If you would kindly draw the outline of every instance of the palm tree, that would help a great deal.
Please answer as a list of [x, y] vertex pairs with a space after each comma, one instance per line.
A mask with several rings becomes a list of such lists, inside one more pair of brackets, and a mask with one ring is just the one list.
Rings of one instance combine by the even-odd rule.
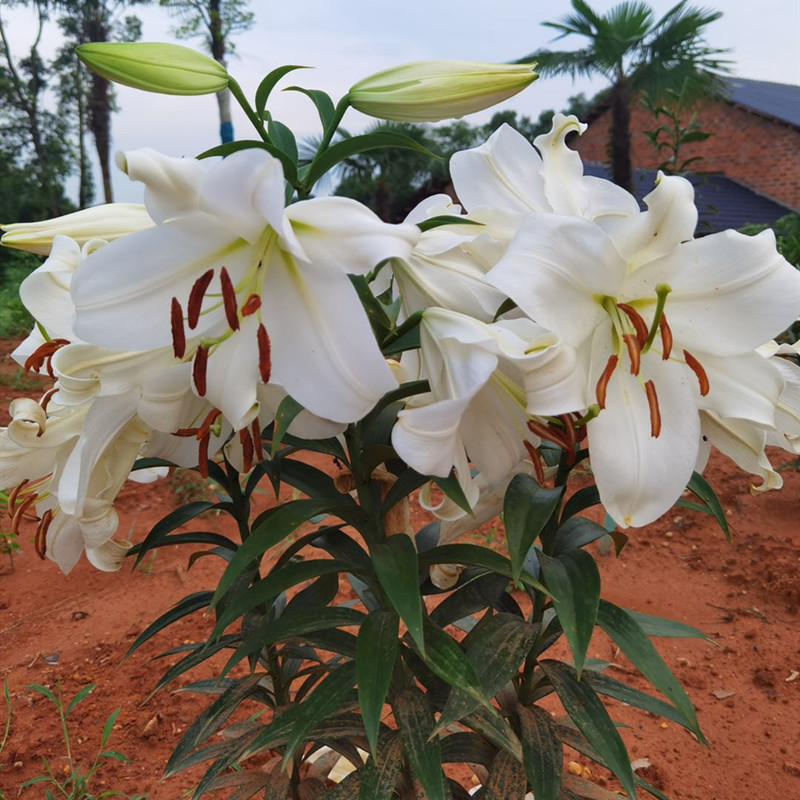
[[572, 35], [584, 36], [587, 44], [579, 50], [564, 52], [541, 50], [528, 55], [518, 62], [536, 61], [541, 75], [602, 75], [611, 83], [607, 98], [611, 109], [611, 124], [609, 148], [614, 182], [630, 191], [632, 187], [632, 171], [630, 151], [630, 106], [634, 95], [643, 94], [653, 101], [660, 100], [668, 91], [680, 92], [682, 101], [688, 104], [704, 96], [719, 94], [724, 87], [723, 74], [728, 71], [728, 62], [718, 57], [726, 51], [709, 47], [704, 38], [706, 26], [720, 18], [723, 12], [686, 5], [688, 0], [682, 0], [657, 21], [646, 2], [622, 2], [601, 16], [583, 0], [570, 0], [575, 13], [543, 24], [560, 32], [557, 39]]

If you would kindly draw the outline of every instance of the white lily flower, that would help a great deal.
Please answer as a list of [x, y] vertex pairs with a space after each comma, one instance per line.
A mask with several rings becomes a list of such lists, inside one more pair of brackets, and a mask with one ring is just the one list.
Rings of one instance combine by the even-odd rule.
[[138, 160], [135, 171], [148, 185], [148, 209], [160, 204], [160, 222], [154, 228], [112, 243], [83, 262], [73, 281], [77, 333], [85, 340], [114, 349], [148, 350], [172, 345], [178, 357], [188, 358], [194, 353], [194, 390], [218, 407], [237, 430], [250, 423], [258, 413], [257, 385], [274, 380], [314, 414], [340, 423], [362, 418], [380, 396], [397, 386], [380, 353], [348, 273], [365, 273], [387, 258], [407, 256], [419, 235], [417, 227], [385, 225], [364, 206], [344, 198], [316, 198], [284, 207], [284, 181], [280, 163], [263, 150], [242, 150], [205, 170], [198, 182], [198, 162], [188, 159], [171, 161], [167, 190], [163, 188], [163, 157], [157, 170], [144, 168], [149, 154], [127, 154], [128, 169]]
[[[417, 244], [407, 259], [392, 259], [391, 266], [405, 317], [430, 307], [440, 307], [463, 313], [485, 322], [491, 322], [499, 308], [506, 299], [505, 295], [484, 281], [485, 273], [502, 256], [503, 249], [478, 225], [459, 224], [440, 226], [422, 233]], [[461, 216], [459, 206], [453, 204], [448, 195], [436, 195], [421, 202], [406, 218], [405, 223], [418, 223], [435, 216]], [[492, 252], [489, 257], [484, 256], [487, 251]]]
[[639, 210], [636, 200], [628, 193], [608, 181], [584, 175], [580, 156], [566, 145], [567, 135], [574, 132], [580, 134], [587, 128], [574, 116], [555, 114], [551, 131], [535, 138], [536, 150], [523, 136], [508, 125], [501, 126], [482, 146], [453, 154], [450, 164], [451, 177], [458, 197], [473, 218], [486, 223], [488, 230], [497, 238], [507, 242], [516, 231], [523, 219], [531, 213], [551, 213], [577, 216], [596, 221], [609, 221], [638, 214]]
[[130, 203], [112, 203], [88, 208], [52, 219], [30, 223], [0, 224], [0, 230], [4, 231], [1, 243], [5, 246], [42, 255], [50, 255], [56, 237], [62, 235], [71, 238], [80, 246], [93, 239], [101, 239], [111, 241], [150, 227], [155, 223], [143, 205]]
[[774, 426], [776, 403], [785, 383], [779, 371], [756, 353], [754, 348], [794, 320], [800, 301], [800, 274], [777, 253], [771, 231], [752, 238], [730, 231], [692, 240], [696, 216], [691, 185], [681, 177], [660, 177], [656, 188], [646, 199], [648, 210], [604, 227], [575, 215], [533, 214], [523, 223], [502, 260], [486, 278], [508, 294], [527, 315], [554, 331], [578, 350], [584, 367], [587, 395], [600, 411], [587, 425], [592, 464], [601, 498], [610, 515], [622, 526], [647, 524], [665, 512], [679, 497], [697, 463], [701, 431], [700, 411], [710, 411], [722, 418], [743, 419], [765, 427]]
[[526, 424], [530, 413], [546, 415], [584, 406], [583, 388], [575, 378], [575, 363], [572, 351], [561, 346], [558, 336], [527, 319], [508, 320], [485, 324], [456, 312], [435, 308], [425, 311], [421, 325], [421, 359], [431, 390], [429, 395], [414, 399], [415, 405], [400, 412], [392, 434], [392, 445], [403, 460], [423, 475], [446, 477], [454, 467], [471, 507], [478, 501], [479, 487], [470, 476], [470, 461], [478, 469], [487, 485], [500, 484], [526, 455], [524, 441], [532, 438]]

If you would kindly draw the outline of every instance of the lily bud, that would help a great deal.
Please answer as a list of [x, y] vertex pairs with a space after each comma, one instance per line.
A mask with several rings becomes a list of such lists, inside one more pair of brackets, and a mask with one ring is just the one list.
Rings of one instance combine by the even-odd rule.
[[183, 46], [165, 43], [88, 43], [77, 47], [76, 52], [87, 67], [100, 76], [117, 83], [152, 92], [175, 95], [198, 95], [216, 93], [228, 86], [228, 74], [224, 67], [212, 58]]
[[351, 105], [363, 113], [383, 119], [401, 122], [433, 122], [445, 119], [456, 118], [490, 107], [516, 94], [539, 77], [533, 70], [534, 64], [498, 64], [478, 62], [437, 60], [405, 64], [370, 76], [352, 86], [348, 96]]
[[0, 231], [4, 232], [1, 243], [7, 247], [44, 255], [50, 255], [54, 238], [58, 235], [68, 236], [81, 246], [92, 239], [101, 239], [111, 241], [125, 235], [152, 227], [154, 223], [144, 205], [129, 203], [113, 203], [88, 208], [52, 219], [29, 223], [0, 224]]

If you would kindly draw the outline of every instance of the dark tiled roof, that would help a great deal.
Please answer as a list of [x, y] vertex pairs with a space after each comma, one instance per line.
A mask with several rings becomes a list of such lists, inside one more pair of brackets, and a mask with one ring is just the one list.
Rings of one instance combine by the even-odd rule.
[[[717, 174], [699, 175], [690, 174], [686, 176], [695, 186], [695, 202], [699, 211], [698, 235], [724, 230], [730, 228], [738, 229], [747, 224], [771, 224], [792, 210], [754, 192], [738, 182]], [[634, 173], [634, 193], [643, 208], [642, 198], [654, 188], [657, 174], [656, 170], [636, 169]], [[610, 168], [599, 163], [584, 162], [584, 174], [610, 179]]]
[[729, 101], [766, 116], [800, 127], [800, 86], [732, 77], [727, 80], [727, 97]]

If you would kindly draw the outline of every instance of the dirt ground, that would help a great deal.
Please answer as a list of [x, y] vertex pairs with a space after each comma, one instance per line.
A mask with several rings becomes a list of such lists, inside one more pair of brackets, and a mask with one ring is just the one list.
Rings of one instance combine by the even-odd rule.
[[[622, 723], [631, 757], [644, 765], [642, 774], [674, 800], [788, 800], [800, 795], [800, 474], [786, 453], [775, 452], [774, 463], [786, 465], [784, 490], [754, 497], [748, 491], [748, 478], [722, 457], [713, 457], [706, 476], [719, 495], [735, 535], [729, 544], [709, 516], [678, 509], [649, 527], [634, 531], [621, 557], [599, 555], [604, 597], [620, 605], [693, 624], [713, 638], [714, 645], [700, 640], [660, 640], [657, 647], [692, 697], [711, 748], [702, 747], [680, 727], [612, 701], [611, 715]], [[147, 624], [188, 593], [213, 587], [221, 567], [217, 559], [203, 558], [187, 571], [190, 549], [164, 548], [137, 570], [104, 575], [82, 561], [69, 576], [62, 576], [54, 563], [36, 558], [30, 531], [23, 534], [13, 568], [0, 556], [0, 682], [9, 681], [12, 715], [9, 738], [0, 757], [0, 787], [11, 800], [25, 781], [41, 772], [42, 755], [58, 770], [65, 769], [65, 749], [56, 711], [45, 698], [27, 690], [31, 684], [45, 684], [69, 699], [90, 682], [97, 687], [69, 716], [73, 756], [84, 763], [96, 753], [104, 723], [113, 710], [120, 709], [108, 746], [130, 757], [129, 763], [112, 762], [100, 772], [94, 789], [146, 794], [152, 800], [177, 800], [197, 782], [199, 773], [187, 773], [163, 782], [159, 779], [168, 755], [207, 699], [166, 689], [144, 702], [160, 675], [176, 659], [151, 660], [162, 651], [205, 637], [210, 620], [199, 613], [171, 627], [123, 663], [124, 652]], [[127, 485], [118, 504], [122, 534], [139, 542], [155, 521], [202, 489], [185, 472], [150, 486]], [[610, 661], [614, 672], [643, 688], [632, 669], [609, 641], [598, 636], [588, 655]], [[37, 393], [13, 366], [0, 367], [0, 399]], [[32, 800], [46, 796], [41, 786], [32, 786], [18, 795]], [[5, 726], [6, 709], [0, 701], [0, 740]], [[204, 525], [208, 530], [225, 522], [212, 516]], [[207, 676], [199, 672], [178, 685]]]

